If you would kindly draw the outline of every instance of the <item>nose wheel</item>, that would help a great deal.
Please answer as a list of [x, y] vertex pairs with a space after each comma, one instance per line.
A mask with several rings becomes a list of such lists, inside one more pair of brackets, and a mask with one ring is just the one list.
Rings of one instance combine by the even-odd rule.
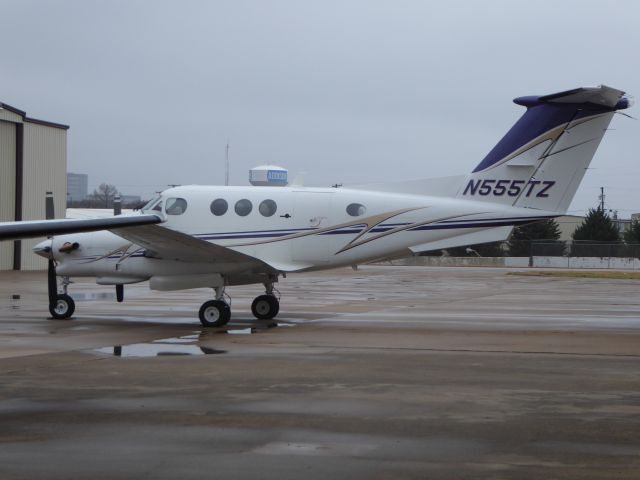
[[50, 303], [49, 308], [50, 313], [53, 319], [66, 319], [70, 318], [73, 314], [75, 310], [75, 303], [73, 299], [69, 295], [65, 294], [58, 294], [55, 298], [53, 302]]
[[256, 297], [252, 303], [251, 308], [253, 315], [258, 319], [272, 319], [278, 314], [279, 310], [279, 300], [273, 295], [266, 294]]

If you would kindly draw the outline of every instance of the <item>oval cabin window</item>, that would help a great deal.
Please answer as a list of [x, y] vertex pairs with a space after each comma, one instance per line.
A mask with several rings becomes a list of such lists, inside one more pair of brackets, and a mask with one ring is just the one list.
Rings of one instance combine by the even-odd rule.
[[228, 205], [227, 201], [221, 198], [218, 198], [211, 203], [210, 208], [211, 212], [216, 216], [220, 216], [224, 215], [227, 211], [228, 209]]
[[236, 202], [235, 207], [235, 212], [240, 216], [247, 216], [252, 210], [252, 204], [250, 200], [246, 199], [241, 199]]
[[267, 217], [274, 215], [277, 209], [277, 205], [276, 202], [270, 199], [269, 199], [262, 201], [259, 206], [259, 211], [262, 216]]
[[353, 203], [348, 205], [346, 209], [347, 213], [351, 216], [360, 216], [365, 214], [366, 212], [366, 208], [364, 205], [357, 203]]

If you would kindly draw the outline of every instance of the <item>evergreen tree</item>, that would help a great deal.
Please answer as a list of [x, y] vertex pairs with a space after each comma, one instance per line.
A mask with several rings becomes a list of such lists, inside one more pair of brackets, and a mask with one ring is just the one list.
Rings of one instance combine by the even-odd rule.
[[510, 256], [530, 256], [530, 244], [532, 240], [548, 240], [550, 245], [554, 251], [562, 248], [561, 242], [555, 242], [560, 238], [561, 232], [558, 224], [554, 219], [550, 219], [519, 226], [514, 228], [509, 239], [509, 252]]
[[640, 244], [640, 220], [636, 219], [633, 219], [628, 230], [624, 234], [624, 238], [625, 242], [635, 244]]
[[595, 209], [590, 209], [582, 224], [576, 229], [572, 235], [573, 241], [591, 241], [616, 242], [620, 240], [619, 230], [605, 211], [600, 208]]

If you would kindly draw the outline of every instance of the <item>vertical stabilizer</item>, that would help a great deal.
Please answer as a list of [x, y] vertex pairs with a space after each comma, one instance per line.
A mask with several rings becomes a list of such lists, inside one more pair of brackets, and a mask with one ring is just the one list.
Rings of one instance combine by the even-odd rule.
[[462, 198], [563, 213], [567, 210], [616, 110], [630, 107], [630, 100], [623, 96], [625, 92], [604, 86], [577, 89], [544, 96], [517, 97], [514, 102], [528, 108], [525, 113], [464, 181], [457, 196]]

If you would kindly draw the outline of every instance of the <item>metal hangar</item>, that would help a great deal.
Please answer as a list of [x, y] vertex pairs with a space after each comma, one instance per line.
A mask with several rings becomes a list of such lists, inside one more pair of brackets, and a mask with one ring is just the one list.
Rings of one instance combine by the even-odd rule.
[[[0, 221], [36, 220], [45, 218], [45, 192], [52, 192], [54, 197], [56, 218], [64, 218], [66, 203], [67, 135], [69, 126], [28, 117], [24, 111], [0, 102]], [[32, 254], [31, 247], [42, 239], [30, 239], [12, 242], [0, 242], [0, 270], [37, 270], [46, 268], [46, 260]]]

